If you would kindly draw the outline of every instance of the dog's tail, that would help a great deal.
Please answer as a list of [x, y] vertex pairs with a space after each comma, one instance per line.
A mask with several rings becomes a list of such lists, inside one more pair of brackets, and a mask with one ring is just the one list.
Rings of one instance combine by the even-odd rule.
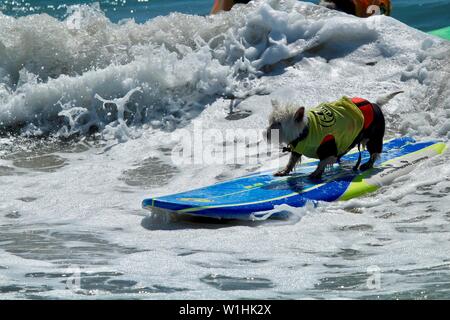
[[379, 97], [376, 101], [376, 104], [380, 107], [381, 107], [386, 104], [391, 100], [397, 95], [404, 92], [405, 91], [397, 91], [392, 93], [391, 93], [387, 95]]

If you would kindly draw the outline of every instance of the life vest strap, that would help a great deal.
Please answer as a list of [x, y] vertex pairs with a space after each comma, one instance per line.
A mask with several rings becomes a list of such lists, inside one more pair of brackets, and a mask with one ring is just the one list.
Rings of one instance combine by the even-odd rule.
[[289, 143], [288, 147], [285, 147], [281, 150], [284, 152], [294, 152], [295, 148], [299, 142], [306, 138], [309, 132], [309, 126], [306, 126], [300, 135], [296, 139]]
[[356, 97], [351, 99], [352, 102], [360, 109], [363, 114], [364, 120], [364, 129], [367, 129], [372, 123], [374, 119], [374, 112], [372, 104], [367, 100], [362, 98]]

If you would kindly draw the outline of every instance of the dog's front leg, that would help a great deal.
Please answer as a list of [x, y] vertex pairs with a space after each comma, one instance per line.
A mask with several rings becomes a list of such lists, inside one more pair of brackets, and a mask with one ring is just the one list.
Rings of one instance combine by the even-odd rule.
[[294, 168], [301, 158], [301, 154], [295, 152], [291, 152], [291, 153], [287, 166], [282, 170], [281, 170], [273, 175], [278, 176], [285, 176], [289, 174]]
[[335, 163], [337, 161], [337, 157], [333, 156], [330, 156], [320, 161], [315, 171], [308, 176], [312, 179], [320, 179], [327, 165], [331, 165]]

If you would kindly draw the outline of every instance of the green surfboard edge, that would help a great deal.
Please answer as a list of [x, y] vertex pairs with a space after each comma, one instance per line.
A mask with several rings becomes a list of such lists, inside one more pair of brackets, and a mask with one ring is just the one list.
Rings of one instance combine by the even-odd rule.
[[437, 36], [450, 41], [450, 26], [447, 27], [431, 31], [428, 33]]

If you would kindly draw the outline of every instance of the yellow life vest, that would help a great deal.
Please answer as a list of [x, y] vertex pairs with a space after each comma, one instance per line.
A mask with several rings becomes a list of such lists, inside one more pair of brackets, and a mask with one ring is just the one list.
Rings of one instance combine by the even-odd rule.
[[364, 116], [361, 110], [347, 97], [342, 97], [341, 99], [331, 103], [324, 103], [308, 111], [307, 115], [308, 119], [308, 133], [306, 137], [298, 142], [296, 146], [290, 145], [291, 149], [297, 153], [304, 155], [311, 158], [319, 158], [316, 151], [327, 136], [332, 136], [335, 140], [338, 156], [340, 156], [348, 152], [349, 148], [361, 132], [364, 126]]

